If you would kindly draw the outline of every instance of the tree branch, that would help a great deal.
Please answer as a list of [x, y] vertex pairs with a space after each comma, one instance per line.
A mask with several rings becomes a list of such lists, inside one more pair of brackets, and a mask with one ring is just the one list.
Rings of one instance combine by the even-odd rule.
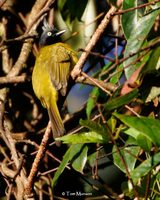
[[32, 165], [32, 167], [30, 171], [30, 173], [28, 177], [28, 181], [25, 188], [25, 196], [27, 197], [32, 195], [32, 191], [34, 182], [34, 179], [37, 174], [39, 165], [46, 149], [47, 144], [50, 136], [51, 134], [51, 123], [49, 120], [49, 122], [44, 135], [42, 140], [37, 154]]
[[119, 8], [116, 8], [112, 6], [105, 16], [96, 30], [94, 34], [86, 47], [84, 52], [82, 53], [80, 58], [74, 68], [71, 73], [72, 78], [74, 79], [78, 76], [80, 75], [81, 71], [82, 68], [86, 60], [89, 55], [89, 51], [90, 53], [91, 51], [96, 44], [102, 34], [111, 20], [114, 14], [117, 10]]

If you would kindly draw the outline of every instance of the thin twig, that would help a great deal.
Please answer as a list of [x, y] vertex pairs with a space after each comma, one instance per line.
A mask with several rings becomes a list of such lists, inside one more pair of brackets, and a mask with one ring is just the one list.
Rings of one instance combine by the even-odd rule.
[[[39, 24], [40, 23], [39, 19], [46, 13], [50, 10], [51, 5], [56, 1], [54, 0], [43, 0], [42, 2], [41, 0], [41, 5], [39, 1], [36, 1], [35, 5], [33, 6], [37, 8], [35, 10], [34, 8], [31, 12], [31, 16], [34, 18], [31, 20], [29, 18], [29, 21], [27, 29], [25, 33], [27, 34], [28, 33], [33, 29], [35, 30], [38, 24], [37, 25], [37, 20]], [[37, 10], [39, 10], [38, 14], [37, 11]]]
[[96, 86], [100, 88], [107, 93], [109, 93], [110, 96], [112, 94], [109, 92], [114, 92], [117, 88], [117, 86], [113, 84], [108, 82], [106, 84], [104, 81], [88, 76], [86, 73], [82, 72], [82, 76], [78, 77], [76, 80], [77, 83], [82, 83], [87, 84], [92, 86]]
[[9, 45], [8, 44], [20, 41], [24, 41], [26, 39], [33, 38], [37, 36], [37, 33], [31, 33], [29, 34], [24, 34], [18, 37], [11, 39], [3, 40], [3, 41], [0, 46], [1, 47], [3, 45], [7, 45], [5, 44]]
[[[116, 61], [112, 58], [108, 56], [100, 54], [101, 53], [90, 51], [89, 54], [92, 55], [93, 55], [100, 58], [106, 59], [112, 62]], [[77, 50], [79, 51], [86, 52], [86, 50], [81, 48], [79, 49]]]
[[89, 79], [90, 81], [94, 83], [94, 85], [98, 87], [110, 96], [112, 95], [110, 91], [105, 88], [100, 84], [98, 84], [100, 83], [96, 81], [98, 80], [91, 78], [93, 77], [88, 76], [86, 73], [82, 72], [81, 73], [84, 77]]
[[[138, 50], [137, 52], [133, 53], [131, 53], [127, 56], [119, 60], [117, 61], [119, 62], [116, 62], [109, 68], [105, 71], [104, 71], [99, 75], [99, 79], [100, 78], [108, 73], [112, 70], [118, 65], [119, 65], [128, 59], [136, 55], [136, 54], [143, 53], [141, 52], [146, 51], [144, 54], [145, 56], [147, 51], [147, 54], [149, 50], [157, 46], [160, 42], [160, 38], [158, 38], [158, 39], [154, 41], [147, 46]], [[116, 74], [117, 73], [121, 72], [121, 70], [114, 72], [113, 74], [108, 77], [110, 78], [108, 78], [104, 81], [108, 81], [108, 79], [112, 78], [110, 77]], [[137, 61], [137, 60], [131, 63], [127, 66], [126, 67], [126, 68], [130, 66], [131, 65], [135, 64]], [[137, 59], [139, 59], [138, 57]]]
[[120, 15], [125, 13], [128, 12], [143, 8], [151, 5], [155, 5], [156, 3], [160, 2], [160, 0], [154, 0], [154, 1], [139, 5], [140, 6], [133, 7], [123, 10], [118, 10], [120, 11], [113, 13], [116, 15]]

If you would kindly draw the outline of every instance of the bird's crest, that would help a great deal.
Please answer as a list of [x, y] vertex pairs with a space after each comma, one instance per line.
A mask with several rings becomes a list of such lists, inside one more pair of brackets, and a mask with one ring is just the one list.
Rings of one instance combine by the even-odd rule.
[[45, 17], [43, 21], [43, 26], [42, 27], [43, 31], [50, 30], [54, 29], [54, 26], [53, 25], [49, 25], [49, 24], [46, 19]]

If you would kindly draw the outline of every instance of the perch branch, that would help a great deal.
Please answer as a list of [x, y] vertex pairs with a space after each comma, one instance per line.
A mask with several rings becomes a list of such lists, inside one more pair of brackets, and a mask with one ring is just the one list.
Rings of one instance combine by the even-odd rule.
[[82, 68], [86, 60], [89, 55], [89, 51], [90, 53], [91, 51], [96, 44], [102, 34], [111, 20], [114, 14], [117, 10], [119, 8], [116, 8], [112, 6], [103, 19], [93, 35], [91, 39], [86, 47], [84, 52], [82, 53], [80, 58], [76, 65], [75, 66], [71, 73], [72, 78], [74, 79], [78, 76], [80, 75], [81, 71]]

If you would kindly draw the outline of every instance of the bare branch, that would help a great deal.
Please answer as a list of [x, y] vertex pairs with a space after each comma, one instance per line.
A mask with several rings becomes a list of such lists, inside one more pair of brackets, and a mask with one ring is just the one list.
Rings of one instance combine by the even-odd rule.
[[95, 32], [85, 49], [85, 52], [82, 53], [80, 58], [76, 65], [75, 66], [71, 73], [72, 78], [74, 79], [78, 76], [80, 75], [81, 71], [81, 70], [83, 66], [86, 61], [87, 57], [89, 56], [89, 52], [91, 52], [91, 51], [96, 44], [102, 34], [111, 20], [114, 14], [117, 10], [118, 9], [112, 6], [105, 16], [104, 19], [103, 19], [98, 27]]
[[37, 174], [38, 170], [38, 167], [40, 163], [45, 151], [46, 151], [46, 147], [50, 136], [51, 134], [51, 122], [49, 121], [48, 125], [45, 132], [39, 148], [38, 152], [32, 165], [32, 167], [30, 173], [28, 177], [28, 181], [25, 188], [25, 193], [26, 197], [30, 196], [32, 195], [32, 191], [34, 182], [34, 179]]
[[10, 77], [4, 76], [6, 77], [0, 77], [0, 84], [16, 83], [20, 83], [25, 82], [27, 76], [25, 75], [27, 74], [23, 74], [19, 76]]

